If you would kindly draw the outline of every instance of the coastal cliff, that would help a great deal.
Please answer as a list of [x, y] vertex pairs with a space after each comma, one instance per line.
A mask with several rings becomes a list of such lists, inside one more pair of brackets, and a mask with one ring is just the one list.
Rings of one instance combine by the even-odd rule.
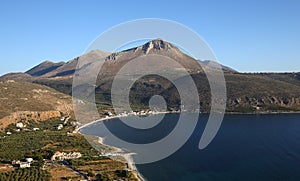
[[23, 111], [13, 112], [12, 114], [1, 119], [0, 120], [0, 129], [3, 128], [7, 127], [8, 125], [20, 122], [33, 121], [44, 121], [49, 120], [53, 118], [60, 118], [62, 115], [60, 111], [47, 111], [41, 112]]

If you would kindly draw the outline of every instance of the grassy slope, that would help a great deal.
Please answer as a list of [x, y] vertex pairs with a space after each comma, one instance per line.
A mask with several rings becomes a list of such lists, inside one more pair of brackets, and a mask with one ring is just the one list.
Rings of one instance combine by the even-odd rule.
[[12, 82], [0, 79], [0, 119], [14, 112], [19, 111], [50, 111], [57, 110], [58, 103], [70, 105], [71, 103], [71, 97], [57, 91], [48, 87], [36, 84], [25, 82]]

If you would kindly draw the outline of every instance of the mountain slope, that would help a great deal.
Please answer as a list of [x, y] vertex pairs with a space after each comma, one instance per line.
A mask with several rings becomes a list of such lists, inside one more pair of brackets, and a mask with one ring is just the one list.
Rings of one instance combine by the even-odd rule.
[[107, 52], [102, 51], [98, 50], [95, 50], [88, 53], [73, 59], [74, 60], [69, 61], [58, 68], [42, 76], [45, 78], [65, 79], [67, 79], [72, 78], [77, 66], [79, 62], [85, 64], [89, 64], [98, 59], [106, 56], [110, 54]]
[[32, 76], [41, 76], [55, 70], [56, 69], [64, 65], [64, 62], [55, 63], [48, 61], [46, 61], [34, 67], [26, 72], [24, 72]]

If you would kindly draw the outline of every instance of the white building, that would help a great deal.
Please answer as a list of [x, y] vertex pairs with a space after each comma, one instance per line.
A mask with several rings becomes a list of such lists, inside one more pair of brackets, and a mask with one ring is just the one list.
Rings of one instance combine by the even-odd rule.
[[30, 163], [26, 162], [20, 162], [22, 163], [18, 164], [19, 168], [30, 168], [31, 167]]
[[105, 114], [109, 116], [113, 116], [112, 112], [106, 112]]
[[18, 160], [14, 160], [13, 162], [12, 160], [12, 165], [13, 165], [20, 168], [27, 168], [31, 167], [31, 163], [29, 162], [22, 162]]
[[26, 160], [25, 158], [26, 162], [30, 163], [33, 162], [33, 158], [26, 158]]
[[20, 123], [16, 123], [16, 127], [19, 128], [23, 128], [24, 126], [22, 122], [18, 122]]

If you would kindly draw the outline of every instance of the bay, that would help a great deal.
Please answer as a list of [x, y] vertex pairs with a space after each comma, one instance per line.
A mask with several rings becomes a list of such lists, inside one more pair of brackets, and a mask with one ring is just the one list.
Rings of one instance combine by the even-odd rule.
[[[180, 149], [170, 156], [160, 161], [148, 164], [137, 165], [138, 170], [146, 179], [151, 181], [170, 180], [236, 180], [300, 180], [300, 114], [281, 114], [259, 115], [226, 115], [218, 133], [212, 142], [203, 150], [198, 149], [199, 142], [208, 118], [208, 114], [200, 114], [197, 125], [191, 137]], [[150, 129], [145, 130], [135, 129], [123, 124], [118, 118], [105, 121], [105, 125], [109, 130], [122, 139], [136, 144], [149, 143], [160, 139], [167, 135], [173, 129], [177, 122], [179, 114], [166, 114], [163, 120], [156, 126]], [[101, 133], [101, 128], [98, 122], [81, 130], [82, 133], [104, 137]], [[106, 143], [110, 145], [117, 146], [112, 143]], [[133, 119], [129, 117], [125, 119]]]

